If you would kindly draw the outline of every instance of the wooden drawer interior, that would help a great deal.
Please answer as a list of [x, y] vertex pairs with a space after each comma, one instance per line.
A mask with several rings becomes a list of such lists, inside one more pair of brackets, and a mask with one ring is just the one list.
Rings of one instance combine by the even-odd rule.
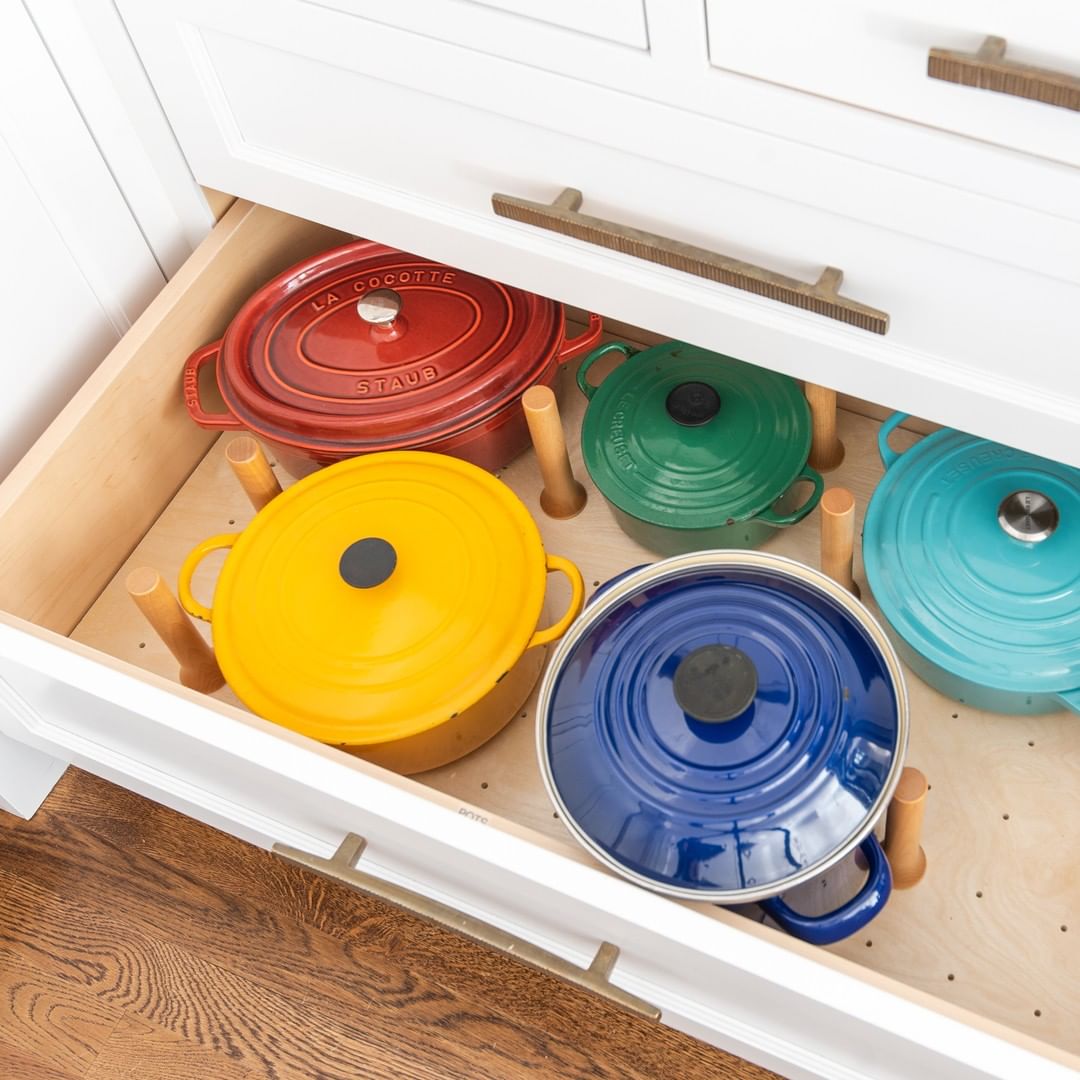
[[[173, 583], [183, 557], [201, 538], [242, 527], [254, 513], [224, 460], [226, 440], [193, 426], [183, 409], [179, 371], [190, 350], [218, 336], [252, 289], [295, 261], [345, 239], [332, 229], [238, 202], [0, 489], [0, 609], [8, 616], [81, 643], [144, 672], [175, 681], [176, 665], [124, 592], [124, 576], [135, 565], [152, 565]], [[1071, 827], [1080, 817], [1080, 726], [1073, 714], [1007, 718], [978, 712], [941, 697], [912, 675], [909, 679], [913, 728], [907, 761], [925, 771], [932, 785], [923, 837], [930, 867], [921, 885], [897, 894], [865, 933], [813, 955], [871, 978], [895, 980], [897, 993], [932, 996], [942, 1008], [971, 1010], [973, 1023], [1003, 1025], [1005, 1037], [1046, 1041], [1042, 1052], [1055, 1057], [1080, 1053], [1080, 889]], [[474, 755], [414, 779], [394, 779], [563, 851], [571, 858], [587, 860], [556, 816], [543, 789], [535, 757], [532, 703], [502, 733]], [[554, 521], [539, 512], [539, 476], [530, 452], [502, 473], [535, 515], [549, 550], [576, 559], [591, 589], [616, 572], [651, 559], [618, 529], [600, 495], [591, 487], [585, 513], [570, 521]], [[840, 420], [847, 460], [826, 479], [856, 493], [860, 517], [881, 471], [874, 444], [879, 421], [853, 402]], [[789, 897], [798, 908], [823, 911], [851, 893], [859, 871], [844, 864]], [[816, 515], [777, 535], [767, 549], [817, 565], [819, 551]], [[585, 401], [573, 386], [564, 386], [564, 413], [577, 475], [588, 485], [575, 439]], [[810, 949], [758, 923], [761, 913], [708, 910], [801, 951]], [[207, 703], [230, 720], [251, 721], [226, 688]], [[209, 597], [218, 564], [208, 559], [195, 590]], [[856, 576], [873, 608], [857, 556]], [[919, 435], [913, 430], [901, 433], [910, 445]]]

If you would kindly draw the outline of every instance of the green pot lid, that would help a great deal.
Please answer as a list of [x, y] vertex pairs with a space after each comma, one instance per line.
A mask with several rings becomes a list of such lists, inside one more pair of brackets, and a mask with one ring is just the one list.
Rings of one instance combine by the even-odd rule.
[[[583, 424], [582, 445], [585, 464], [595, 485], [612, 504], [632, 516], [657, 525], [687, 529], [710, 528], [747, 520], [768, 509], [798, 479], [806, 463], [811, 443], [810, 410], [800, 389], [793, 379], [724, 355], [679, 342], [669, 342], [638, 352], [616, 342], [594, 351], [580, 366], [577, 383], [590, 399]], [[628, 357], [595, 388], [587, 382], [588, 370], [598, 358], [612, 351], [621, 351]]]

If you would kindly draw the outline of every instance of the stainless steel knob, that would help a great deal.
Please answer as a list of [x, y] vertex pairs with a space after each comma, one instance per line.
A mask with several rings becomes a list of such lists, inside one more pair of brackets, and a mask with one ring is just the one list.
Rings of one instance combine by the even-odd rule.
[[1052, 500], [1040, 492], [1025, 490], [1010, 493], [1001, 503], [998, 510], [998, 521], [1002, 529], [1013, 538], [1027, 542], [1039, 542], [1048, 538], [1056, 529], [1059, 523], [1059, 512]]
[[356, 307], [358, 313], [364, 321], [378, 327], [389, 328], [399, 314], [402, 306], [402, 300], [398, 293], [390, 289], [376, 289], [364, 294], [357, 302]]

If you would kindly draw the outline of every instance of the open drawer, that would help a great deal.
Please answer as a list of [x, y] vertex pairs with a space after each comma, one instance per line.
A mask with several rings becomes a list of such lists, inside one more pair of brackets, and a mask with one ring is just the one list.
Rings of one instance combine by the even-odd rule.
[[[488, 923], [583, 967], [606, 941], [620, 949], [611, 982], [659, 1008], [663, 1021], [793, 1077], [1067, 1077], [1080, 1067], [1080, 922], [1070, 925], [1079, 898], [1068, 830], [1080, 813], [1080, 757], [1075, 716], [991, 717], [950, 703], [910, 677], [913, 723], [909, 760], [926, 771], [933, 785], [925, 832], [931, 870], [919, 888], [896, 894], [868, 933], [825, 950], [803, 945], [742, 913], [662, 899], [604, 871], [578, 848], [548, 804], [535, 760], [531, 706], [488, 746], [441, 770], [407, 780], [253, 717], [224, 690], [208, 698], [178, 686], [175, 667], [123, 590], [127, 569], [147, 562], [171, 579], [194, 540], [248, 520], [253, 512], [227, 468], [216, 437], [192, 425], [182, 405], [181, 367], [190, 350], [217, 336], [252, 289], [295, 261], [343, 240], [341, 233], [266, 209], [238, 202], [0, 489], [0, 732], [262, 846], [281, 844], [327, 859], [351, 832], [367, 839], [363, 869]], [[535, 463], [528, 453], [503, 474], [533, 510], [550, 548], [569, 552], [593, 583], [646, 558], [618, 529], [595, 490], [583, 518], [558, 523], [538, 513]], [[871, 453], [876, 422], [847, 412], [841, 420], [849, 457], [835, 477], [865, 501], [880, 471]], [[816, 563], [818, 529], [812, 520], [771, 541], [771, 549]], [[813, 884], [822, 904], [845, 886], [839, 871]], [[584, 403], [568, 391], [565, 417], [572, 431]]]

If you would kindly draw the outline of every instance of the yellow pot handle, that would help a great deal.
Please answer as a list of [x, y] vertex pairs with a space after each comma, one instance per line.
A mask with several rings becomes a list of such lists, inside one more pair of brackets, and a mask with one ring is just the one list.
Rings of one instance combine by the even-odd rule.
[[198, 544], [187, 556], [179, 572], [178, 585], [178, 593], [181, 604], [190, 614], [210, 623], [212, 614], [210, 609], [195, 599], [191, 591], [192, 579], [196, 568], [203, 558], [212, 551], [224, 548], [231, 548], [240, 537], [240, 532], [216, 535]]
[[575, 618], [581, 613], [584, 600], [584, 582], [580, 571], [574, 563], [563, 557], [547, 554], [546, 559], [547, 572], [561, 572], [569, 579], [572, 594], [568, 609], [562, 617], [552, 626], [535, 632], [526, 647], [530, 648], [548, 643], [561, 637]]

